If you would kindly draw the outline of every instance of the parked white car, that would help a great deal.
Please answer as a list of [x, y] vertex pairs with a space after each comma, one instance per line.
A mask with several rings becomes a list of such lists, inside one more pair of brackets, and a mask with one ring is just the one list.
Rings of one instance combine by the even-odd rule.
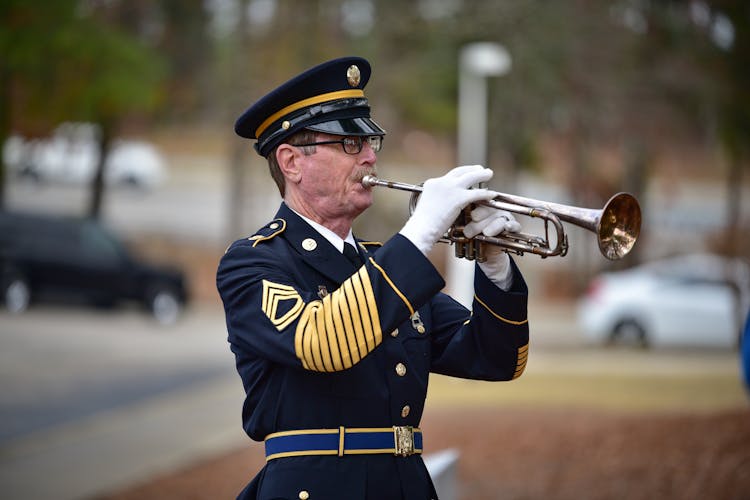
[[[4, 145], [3, 158], [11, 173], [41, 182], [87, 183], [93, 178], [98, 160], [97, 129], [95, 125], [87, 123], [63, 123], [55, 129], [54, 133], [48, 138], [27, 140], [17, 135], [11, 136]], [[165, 161], [157, 148], [148, 142], [117, 139], [113, 142], [105, 169], [106, 183], [111, 184], [123, 184], [141, 187], [152, 188], [162, 183], [166, 175]]]
[[642, 346], [692, 346], [737, 348], [743, 321], [750, 307], [750, 266], [738, 259], [728, 259], [709, 254], [691, 254], [650, 262], [625, 271], [604, 273], [593, 279], [587, 292], [578, 304], [578, 321], [586, 338], [594, 343], [635, 342]]

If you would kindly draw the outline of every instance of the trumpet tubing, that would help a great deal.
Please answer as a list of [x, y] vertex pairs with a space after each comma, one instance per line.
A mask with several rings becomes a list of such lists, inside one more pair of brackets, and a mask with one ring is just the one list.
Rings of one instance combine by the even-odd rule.
[[[615, 260], [622, 258], [630, 252], [638, 239], [641, 223], [641, 211], [637, 199], [628, 193], [618, 193], [611, 197], [602, 209], [589, 209], [543, 201], [506, 193], [492, 192], [493, 196], [491, 200], [478, 202], [478, 204], [527, 216], [544, 220], [545, 224], [545, 237], [521, 233], [505, 233], [495, 236], [478, 235], [471, 239], [467, 238], [463, 235], [463, 227], [457, 221], [447, 232], [444, 239], [456, 245], [456, 256], [471, 259], [482, 259], [481, 245], [489, 244], [498, 246], [521, 255], [527, 252], [545, 257], [554, 256], [565, 256], [568, 248], [567, 236], [561, 221], [583, 228], [595, 233], [600, 252], [608, 259]], [[377, 186], [412, 192], [410, 203], [410, 211], [414, 210], [422, 186], [380, 179], [374, 176], [368, 175], [363, 178], [362, 183], [364, 187], [373, 187]], [[556, 234], [555, 247], [551, 246], [547, 232], [551, 223]]]

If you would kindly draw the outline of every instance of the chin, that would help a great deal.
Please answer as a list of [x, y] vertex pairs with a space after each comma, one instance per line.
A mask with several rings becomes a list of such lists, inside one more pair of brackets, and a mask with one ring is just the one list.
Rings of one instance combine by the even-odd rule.
[[360, 215], [364, 211], [371, 206], [373, 202], [372, 198], [371, 193], [363, 193], [363, 196], [357, 197], [352, 203], [352, 208], [356, 211], [356, 215]]

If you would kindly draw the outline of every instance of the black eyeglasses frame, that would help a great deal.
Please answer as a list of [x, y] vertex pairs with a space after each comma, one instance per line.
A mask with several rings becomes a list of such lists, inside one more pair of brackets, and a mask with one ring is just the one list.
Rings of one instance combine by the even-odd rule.
[[378, 153], [382, 148], [383, 136], [379, 135], [373, 135], [371, 136], [348, 136], [339, 140], [320, 141], [316, 142], [301, 144], [291, 144], [296, 147], [301, 147], [332, 144], [341, 144], [345, 153], [353, 155], [359, 154], [363, 148], [366, 140], [375, 153]]

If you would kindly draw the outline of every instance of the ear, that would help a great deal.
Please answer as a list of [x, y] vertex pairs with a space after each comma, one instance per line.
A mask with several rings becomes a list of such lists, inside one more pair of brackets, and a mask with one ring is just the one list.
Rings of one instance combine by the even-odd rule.
[[300, 149], [287, 144], [281, 144], [276, 151], [276, 158], [280, 169], [286, 179], [290, 182], [298, 183], [302, 172], [298, 161], [300, 157]]

